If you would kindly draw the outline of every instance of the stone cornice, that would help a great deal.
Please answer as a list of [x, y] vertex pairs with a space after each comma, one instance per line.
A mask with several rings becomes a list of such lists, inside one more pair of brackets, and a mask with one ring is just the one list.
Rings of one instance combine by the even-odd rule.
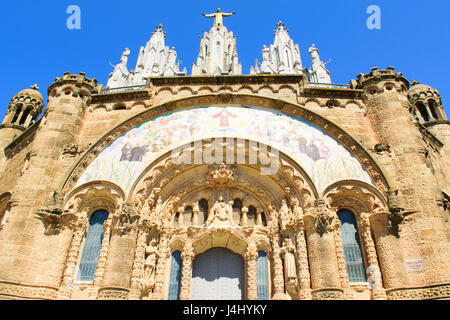
[[41, 121], [41, 119], [37, 121], [31, 126], [27, 129], [19, 136], [8, 145], [4, 150], [6, 156], [9, 157], [13, 156], [18, 151], [23, 147], [23, 144], [28, 144], [34, 136], [34, 135], [39, 127], [39, 125]]
[[98, 94], [91, 95], [91, 103], [93, 104], [113, 102], [123, 101], [127, 101], [137, 99], [146, 99], [151, 97], [150, 90], [146, 89], [142, 89], [144, 90], [129, 91]]
[[231, 76], [186, 76], [164, 77], [149, 77], [147, 81], [152, 86], [187, 85], [228, 85], [243, 84], [263, 84], [298, 83], [305, 80], [305, 75], [233, 75]]
[[433, 123], [427, 125], [423, 125], [418, 122], [416, 123], [422, 135], [428, 140], [435, 146], [439, 149], [443, 147], [444, 145], [434, 134], [429, 131], [427, 127], [434, 126], [432, 125], [437, 124], [436, 122], [440, 121], [444, 121], [444, 123], [439, 123], [442, 124], [450, 124], [450, 121], [439, 120], [437, 121], [433, 121]]
[[434, 120], [423, 124], [423, 126], [427, 128], [432, 127], [436, 125], [444, 125], [442, 124], [450, 125], [450, 120]]
[[363, 98], [364, 92], [363, 90], [357, 89], [338, 88], [316, 87], [306, 87], [303, 89], [303, 93], [305, 96], [320, 97], [343, 98], [348, 98], [361, 100]]

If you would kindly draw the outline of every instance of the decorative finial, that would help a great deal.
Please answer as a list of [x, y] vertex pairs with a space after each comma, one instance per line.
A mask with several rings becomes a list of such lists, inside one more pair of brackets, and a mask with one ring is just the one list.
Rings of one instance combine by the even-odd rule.
[[416, 86], [417, 85], [421, 83], [415, 80], [412, 80], [411, 84], [412, 86]]
[[156, 28], [154, 32], [153, 31], [152, 35], [158, 32], [161, 33], [163, 33], [164, 37], [166, 34], [164, 30], [164, 26], [161, 24], [159, 24]]
[[29, 88], [37, 91], [39, 90], [39, 89], [38, 85], [36, 84], [33, 85]]
[[284, 31], [289, 32], [285, 27], [283, 23], [281, 22], [283, 21], [280, 21], [276, 24], [277, 28], [275, 31], [274, 35], [274, 37], [276, 33], [281, 30], [286, 30]]

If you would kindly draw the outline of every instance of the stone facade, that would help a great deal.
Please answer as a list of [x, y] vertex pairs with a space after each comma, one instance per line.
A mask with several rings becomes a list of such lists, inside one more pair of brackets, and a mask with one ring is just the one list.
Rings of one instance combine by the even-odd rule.
[[[196, 257], [212, 248], [226, 248], [243, 257], [245, 264], [245, 299], [258, 299], [257, 265], [258, 251], [267, 252], [269, 275], [269, 299], [442, 299], [450, 297], [450, 179], [450, 127], [437, 90], [410, 82], [389, 66], [385, 71], [374, 68], [368, 74], [361, 74], [346, 87], [310, 84], [306, 73], [242, 75], [232, 72], [227, 75], [171, 76], [148, 77], [145, 87], [131, 90], [108, 91], [84, 74], [66, 73], [48, 88], [48, 101], [42, 119], [36, 120], [44, 105], [36, 86], [14, 96], [0, 130], [1, 157], [0, 168], [0, 299], [168, 299], [171, 253], [181, 251], [179, 299], [190, 299], [193, 267]], [[338, 212], [343, 209], [351, 210], [356, 217], [368, 282], [356, 283], [349, 280]], [[93, 281], [77, 282], [80, 261], [91, 214], [99, 209], [108, 211]], [[173, 128], [170, 134], [139, 137], [136, 132], [150, 132], [192, 112], [199, 112], [216, 108], [229, 112], [208, 118], [215, 133], [202, 140], [192, 132], [183, 134], [182, 128]], [[194, 162], [189, 164], [176, 161], [172, 151], [180, 147], [189, 156], [212, 150], [236, 157], [244, 155], [244, 161], [231, 163], [223, 158], [214, 163]], [[262, 162], [247, 161], [255, 152], [260, 154], [268, 143], [278, 169], [271, 175], [261, 175]], [[122, 177], [111, 177], [99, 158], [116, 170], [136, 170], [131, 183], [125, 188]], [[249, 131], [240, 130], [249, 119], [238, 119], [244, 111], [269, 119]], [[278, 139], [274, 136], [289, 126], [297, 129]], [[309, 145], [302, 145], [299, 136], [316, 137]], [[271, 139], [252, 132], [272, 130]], [[215, 30], [226, 27], [216, 17]], [[291, 142], [295, 140], [301, 149], [292, 151]], [[233, 205], [233, 199], [241, 199], [240, 209]], [[272, 117], [278, 120], [275, 128], [270, 127]], [[21, 113], [29, 104], [30, 110], [26, 117]], [[116, 143], [122, 158], [115, 158]], [[225, 138], [218, 145], [211, 138]], [[203, 199], [210, 205], [206, 208], [200, 205]], [[319, 133], [327, 136], [317, 141]]]

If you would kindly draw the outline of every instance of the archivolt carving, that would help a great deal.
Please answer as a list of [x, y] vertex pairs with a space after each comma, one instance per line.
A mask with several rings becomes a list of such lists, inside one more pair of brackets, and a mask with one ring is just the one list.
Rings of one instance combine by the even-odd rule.
[[387, 210], [387, 202], [380, 192], [373, 187], [362, 182], [356, 181], [341, 181], [328, 187], [324, 192], [324, 197], [328, 206], [339, 208], [345, 208], [352, 209], [356, 214], [361, 212], [368, 213], [377, 212]]
[[79, 217], [86, 216], [96, 210], [101, 209], [106, 209], [111, 214], [113, 214], [121, 208], [124, 201], [124, 192], [117, 186], [109, 182], [94, 182], [81, 186], [69, 194], [65, 199], [64, 211], [69, 212]]

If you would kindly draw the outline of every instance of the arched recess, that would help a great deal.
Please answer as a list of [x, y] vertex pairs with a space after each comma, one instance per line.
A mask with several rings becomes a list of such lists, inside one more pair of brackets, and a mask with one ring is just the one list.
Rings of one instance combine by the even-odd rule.
[[101, 275], [103, 274], [106, 256], [109, 244], [109, 239], [113, 219], [117, 220], [118, 215], [121, 211], [126, 196], [121, 188], [111, 182], [105, 181], [95, 181], [82, 185], [71, 192], [64, 198], [64, 215], [70, 217], [70, 226], [72, 230], [72, 234], [68, 252], [66, 259], [62, 281], [62, 286], [70, 286], [77, 281], [77, 276], [83, 245], [91, 216], [95, 213], [101, 211], [107, 212], [107, 219], [104, 223], [105, 232], [103, 236], [103, 241], [100, 248], [100, 257], [103, 261], [98, 260], [98, 266], [95, 273], [94, 284], [101, 282]]
[[89, 218], [90, 214], [97, 210], [107, 210], [112, 215], [120, 209], [125, 199], [125, 193], [120, 187], [108, 181], [93, 181], [80, 186], [71, 192], [65, 197], [64, 204], [65, 212], [69, 212], [72, 213], [81, 219]]
[[[319, 195], [311, 180], [302, 168], [293, 160], [286, 155], [274, 149], [270, 150], [273, 160], [277, 169], [274, 175], [260, 175], [263, 165], [246, 163], [242, 164], [221, 165], [193, 164], [175, 164], [180, 157], [177, 153], [168, 152], [146, 168], [131, 189], [128, 200], [139, 212], [157, 216], [164, 214], [160, 220], [172, 227], [200, 226], [206, 224], [192, 223], [188, 224], [180, 223], [174, 223], [174, 218], [178, 212], [183, 212], [188, 207], [192, 207], [194, 215], [199, 213], [199, 202], [206, 198], [211, 212], [221, 196], [227, 207], [235, 198], [240, 198], [244, 207], [255, 206], [257, 215], [264, 214], [259, 221], [267, 221], [266, 225], [270, 225], [272, 212], [279, 209], [281, 205], [281, 199], [297, 200], [302, 209], [312, 206]], [[260, 146], [245, 140], [240, 144], [230, 140], [224, 142], [221, 146], [224, 153], [233, 146], [233, 152], [236, 157], [238, 152], [244, 154], [247, 160], [250, 154], [261, 154]], [[200, 141], [183, 146], [180, 152], [193, 158], [196, 152], [200, 150], [207, 150], [213, 142]], [[233, 221], [235, 226], [247, 227], [240, 222], [246, 220]]]
[[66, 193], [73, 189], [85, 170], [100, 153], [113, 142], [133, 128], [137, 127], [146, 121], [173, 111], [208, 105], [236, 105], [247, 106], [249, 105], [262, 108], [276, 110], [285, 115], [293, 116], [303, 120], [315, 126], [337, 141], [353, 156], [358, 160], [361, 165], [367, 172], [376, 187], [385, 195], [389, 188], [387, 176], [377, 164], [367, 151], [359, 143], [340, 127], [319, 115], [298, 105], [266, 97], [248, 95], [225, 93], [215, 95], [206, 95], [187, 98], [168, 102], [145, 111], [125, 121], [112, 130], [91, 147], [70, 172], [62, 187]]
[[[382, 271], [380, 268], [380, 263], [374, 237], [374, 229], [379, 228], [385, 229], [389, 212], [387, 200], [377, 189], [370, 185], [359, 181], [353, 181], [349, 180], [332, 184], [323, 192], [323, 196], [328, 206], [333, 208], [335, 212], [347, 212], [353, 214], [356, 220], [355, 227], [360, 240], [366, 274], [373, 296], [377, 297], [384, 296]], [[345, 260], [344, 255], [337, 259]]]
[[345, 180], [334, 183], [326, 188], [322, 193], [322, 197], [326, 199], [328, 206], [341, 209], [347, 209], [358, 215], [365, 213], [368, 214], [387, 210], [387, 199], [379, 190], [368, 184], [360, 181], [350, 180]]

